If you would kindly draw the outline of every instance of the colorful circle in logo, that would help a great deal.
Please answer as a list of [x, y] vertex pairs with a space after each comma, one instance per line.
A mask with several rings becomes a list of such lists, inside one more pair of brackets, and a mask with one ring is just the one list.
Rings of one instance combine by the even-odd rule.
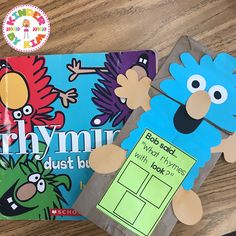
[[50, 24], [47, 16], [42, 10], [35, 6], [31, 5], [19, 5], [8, 12], [3, 22], [2, 28], [4, 37], [9, 46], [18, 51], [23, 52], [31, 52], [37, 50], [43, 46], [46, 42], [49, 36], [50, 32]]

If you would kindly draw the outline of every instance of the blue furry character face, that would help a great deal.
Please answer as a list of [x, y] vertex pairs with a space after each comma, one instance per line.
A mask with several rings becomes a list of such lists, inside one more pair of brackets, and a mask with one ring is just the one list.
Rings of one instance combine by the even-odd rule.
[[211, 104], [205, 118], [219, 127], [229, 132], [236, 132], [236, 121], [235, 117], [236, 105], [236, 92], [235, 88], [236, 82], [236, 58], [226, 53], [220, 53], [213, 59], [208, 55], [204, 55], [200, 60], [200, 62], [196, 61], [194, 57], [189, 53], [184, 53], [180, 55], [182, 65], [175, 63], [171, 63], [169, 70], [173, 78], [168, 79], [163, 81], [160, 85], [161, 90], [169, 96], [181, 104], [185, 105], [191, 95], [196, 92], [202, 90], [206, 91], [210, 97], [211, 101]]

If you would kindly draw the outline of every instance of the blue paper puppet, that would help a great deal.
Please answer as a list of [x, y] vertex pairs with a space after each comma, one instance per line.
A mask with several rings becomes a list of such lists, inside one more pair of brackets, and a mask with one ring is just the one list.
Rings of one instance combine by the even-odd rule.
[[[112, 172], [118, 169], [129, 155], [143, 133], [145, 129], [149, 129], [195, 158], [196, 162], [179, 189], [173, 199], [172, 204], [175, 215], [182, 222], [189, 225], [197, 223], [202, 218], [202, 207], [200, 199], [192, 189], [199, 174], [199, 170], [211, 159], [211, 153], [223, 152], [225, 158], [228, 162], [232, 162], [236, 161], [236, 155], [232, 151], [236, 143], [236, 121], [235, 117], [236, 99], [236, 92], [235, 88], [236, 82], [236, 58], [226, 53], [220, 53], [213, 59], [208, 55], [204, 55], [199, 62], [188, 52], [180, 55], [182, 65], [176, 63], [172, 63], [169, 68], [170, 73], [172, 77], [164, 80], [160, 83], [160, 89], [163, 93], [152, 97], [150, 104], [151, 109], [148, 110], [149, 99], [148, 90], [139, 93], [139, 96], [146, 97], [141, 104], [136, 103], [137, 108], [139, 106], [147, 108], [136, 125], [139, 127], [132, 131], [127, 139], [125, 139], [120, 147], [113, 144], [104, 146], [91, 153], [90, 160], [90, 165], [97, 173], [105, 173]], [[142, 80], [138, 79], [134, 71], [127, 71], [126, 75], [119, 75], [118, 82], [121, 86], [115, 91], [118, 96], [127, 98], [127, 104], [131, 103], [135, 104], [135, 94], [130, 92], [129, 87], [134, 87], [139, 91], [143, 87]], [[222, 140], [221, 131], [229, 134], [228, 138]], [[104, 165], [98, 163], [98, 158]]]

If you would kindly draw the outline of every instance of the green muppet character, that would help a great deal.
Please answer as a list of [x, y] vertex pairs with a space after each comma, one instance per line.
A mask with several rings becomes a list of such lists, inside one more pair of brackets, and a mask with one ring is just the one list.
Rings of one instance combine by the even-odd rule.
[[[62, 185], [69, 191], [71, 187], [71, 179], [66, 175], [56, 175], [51, 173], [52, 169], [45, 169], [41, 161], [35, 159], [35, 155], [30, 160], [28, 155], [21, 155], [19, 159], [15, 162], [11, 155], [8, 161], [4, 156], [0, 156], [0, 219], [34, 219], [47, 219], [45, 220], [55, 219], [55, 216], [50, 216], [50, 209], [62, 208], [62, 202], [66, 203], [58, 187]], [[40, 143], [40, 152], [44, 152], [46, 146], [44, 143]]]

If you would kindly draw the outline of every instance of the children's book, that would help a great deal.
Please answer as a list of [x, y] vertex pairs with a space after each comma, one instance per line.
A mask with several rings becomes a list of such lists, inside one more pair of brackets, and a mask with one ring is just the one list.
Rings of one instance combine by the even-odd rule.
[[72, 206], [92, 174], [88, 161], [89, 153], [94, 149], [102, 145], [112, 143], [133, 110], [126, 105], [126, 99], [115, 96], [114, 90], [118, 87], [117, 78], [118, 74], [125, 74], [128, 69], [133, 68], [139, 73], [152, 79], [156, 76], [156, 57], [153, 51], [148, 50], [144, 51], [137, 51], [101, 53], [31, 56], [0, 58], [0, 219], [19, 220], [31, 219], [36, 220], [44, 219], [71, 220], [83, 219], [81, 215]]

